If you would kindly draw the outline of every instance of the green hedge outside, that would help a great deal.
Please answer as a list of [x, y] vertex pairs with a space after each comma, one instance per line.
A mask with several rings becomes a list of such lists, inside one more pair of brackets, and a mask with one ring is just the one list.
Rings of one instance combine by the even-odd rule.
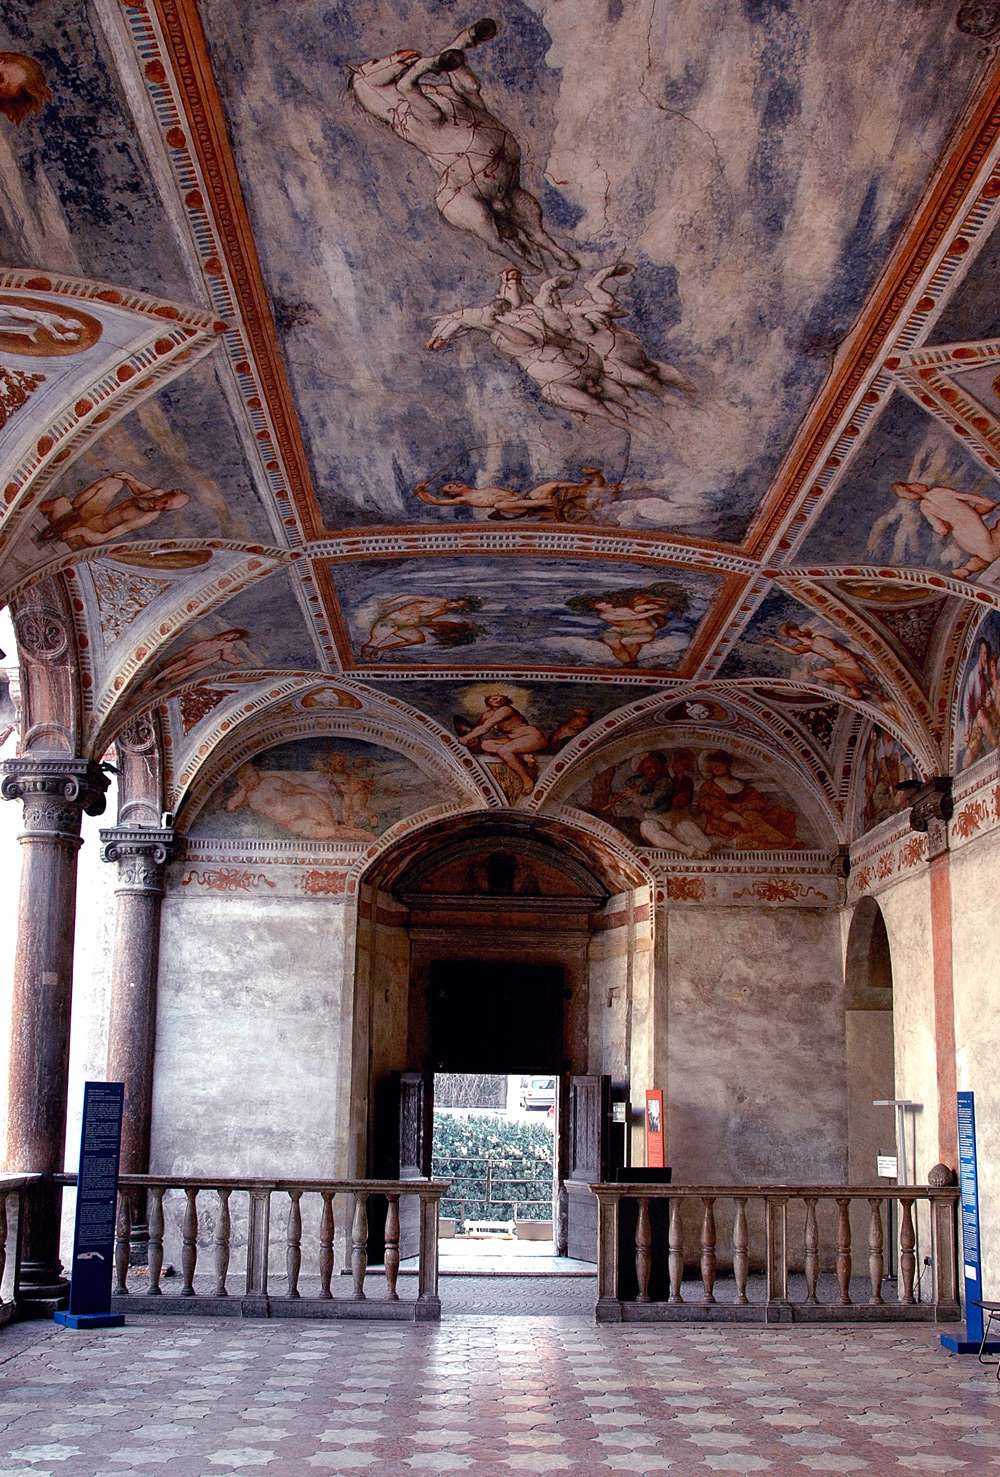
[[498, 1116], [474, 1116], [435, 1114], [433, 1146], [433, 1176], [451, 1181], [451, 1188], [441, 1203], [441, 1215], [459, 1220], [547, 1220], [551, 1219], [554, 1134], [546, 1122], [515, 1121]]

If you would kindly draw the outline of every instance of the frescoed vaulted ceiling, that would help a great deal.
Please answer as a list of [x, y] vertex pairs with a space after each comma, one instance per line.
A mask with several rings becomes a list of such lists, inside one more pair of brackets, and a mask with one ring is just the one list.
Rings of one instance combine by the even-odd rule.
[[[282, 835], [280, 774], [298, 767], [307, 792], [350, 772], [357, 796], [319, 826], [373, 836], [425, 805], [582, 814], [644, 846], [696, 856], [727, 849], [834, 849], [899, 806], [894, 784], [953, 771], [1000, 743], [1000, 683], [993, 697], [981, 626], [995, 655], [1000, 605], [1000, 6], [892, 0], [510, 0], [486, 19], [447, 0], [241, 0], [8, 0], [0, 9], [0, 603], [11, 603], [23, 662], [50, 660], [65, 610], [79, 662], [74, 725], [26, 712], [20, 743], [105, 755], [128, 724], [154, 714], [168, 753], [164, 805], [188, 825]], [[751, 820], [712, 831], [711, 799], [730, 771], [765, 796]], [[672, 826], [647, 819], [683, 787]]]

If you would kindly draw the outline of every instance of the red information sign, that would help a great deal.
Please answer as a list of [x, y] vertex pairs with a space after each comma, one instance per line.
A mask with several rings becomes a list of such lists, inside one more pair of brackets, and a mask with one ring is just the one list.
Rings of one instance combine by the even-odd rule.
[[646, 1166], [650, 1168], [661, 1168], [665, 1167], [663, 1091], [659, 1089], [647, 1089], [645, 1094], [646, 1102]]

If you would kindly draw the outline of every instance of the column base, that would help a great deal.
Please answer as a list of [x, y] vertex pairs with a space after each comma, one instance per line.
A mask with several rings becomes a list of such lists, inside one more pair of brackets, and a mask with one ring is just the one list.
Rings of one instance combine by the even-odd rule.
[[148, 1255], [149, 1233], [148, 1224], [138, 1224], [133, 1226], [131, 1230], [129, 1252], [129, 1267], [148, 1267]]
[[65, 1309], [68, 1305], [70, 1287], [69, 1280], [62, 1274], [62, 1266], [57, 1262], [55, 1266], [26, 1263], [22, 1261], [17, 1297], [18, 1315], [20, 1320], [42, 1318], [51, 1319], [56, 1311]]

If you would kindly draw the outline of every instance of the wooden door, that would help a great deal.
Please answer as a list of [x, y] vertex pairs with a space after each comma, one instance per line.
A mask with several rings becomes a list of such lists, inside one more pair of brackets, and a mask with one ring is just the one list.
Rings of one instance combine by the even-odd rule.
[[609, 1172], [611, 1097], [611, 1079], [609, 1075], [581, 1075], [570, 1078], [568, 1102], [567, 1145], [567, 1255], [577, 1259], [594, 1262], [597, 1258], [597, 1201], [587, 1186], [607, 1180]]
[[[402, 1180], [429, 1178], [431, 1174], [433, 1120], [433, 1073], [400, 1072], [394, 1075], [397, 1086], [398, 1124], [398, 1164], [397, 1177]], [[400, 1201], [400, 1254], [403, 1258], [418, 1255], [420, 1230], [419, 1201], [416, 1196], [403, 1196]]]

